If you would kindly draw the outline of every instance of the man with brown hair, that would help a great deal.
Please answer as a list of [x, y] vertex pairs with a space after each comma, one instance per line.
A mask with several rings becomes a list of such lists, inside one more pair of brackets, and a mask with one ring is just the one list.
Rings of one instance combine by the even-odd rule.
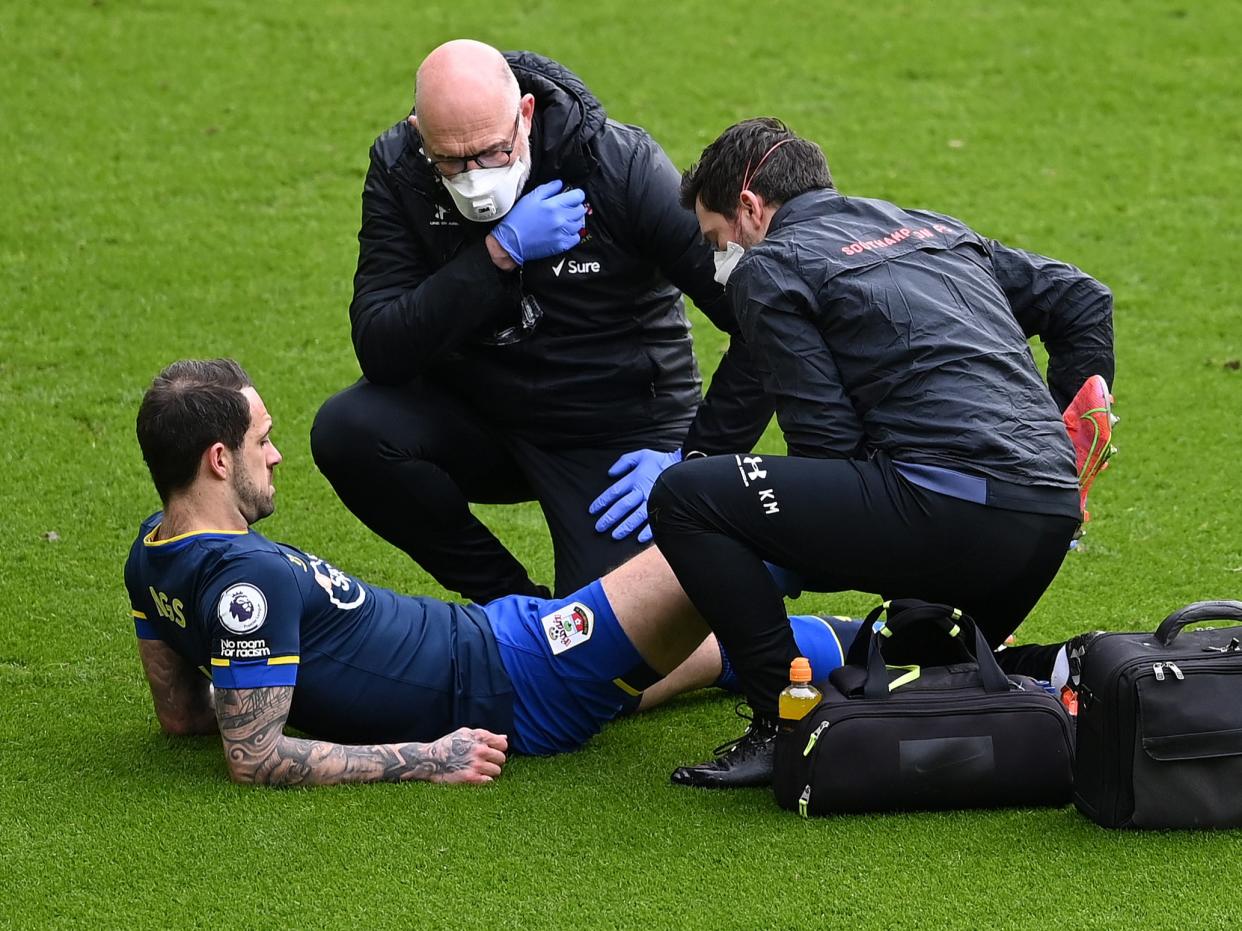
[[[746, 735], [712, 763], [677, 770], [673, 781], [694, 786], [752, 785], [770, 777], [778, 696], [797, 649], [765, 560], [793, 571], [814, 591], [859, 590], [953, 605], [972, 615], [995, 649], [1016, 629], [1054, 578], [1083, 516], [1075, 452], [1061, 415], [1082, 384], [1101, 385], [1113, 378], [1112, 296], [1106, 287], [1073, 266], [986, 239], [955, 218], [837, 192], [821, 149], [774, 119], [751, 119], [727, 128], [682, 178], [682, 203], [696, 211], [702, 233], [715, 246], [718, 272], [785, 437], [789, 456], [732, 455], [685, 462], [661, 474], [649, 501], [655, 538], [689, 596], [730, 656], [755, 717]], [[1002, 664], [1046, 678], [1057, 646], [1003, 654]], [[1038, 333], [1049, 352], [1048, 383], [1041, 378], [1026, 341]], [[935, 662], [938, 637], [914, 651], [915, 662]]]
[[[559, 600], [514, 594], [479, 606], [402, 595], [363, 582], [302, 549], [268, 540], [251, 528], [275, 509], [273, 474], [282, 459], [272, 440], [272, 419], [246, 373], [232, 360], [176, 362], [158, 375], [144, 397], [137, 418], [137, 436], [163, 508], [143, 522], [124, 569], [142, 660], [161, 727], [172, 734], [221, 734], [230, 775], [239, 782], [285, 785], [411, 780], [487, 783], [499, 776], [509, 751], [543, 755], [576, 749], [615, 716], [719, 678], [723, 659], [657, 549], [650, 548], [608, 574]], [[795, 621], [803, 649], [823, 676], [838, 664], [856, 625], [806, 617]], [[286, 723], [310, 737], [286, 735]]]

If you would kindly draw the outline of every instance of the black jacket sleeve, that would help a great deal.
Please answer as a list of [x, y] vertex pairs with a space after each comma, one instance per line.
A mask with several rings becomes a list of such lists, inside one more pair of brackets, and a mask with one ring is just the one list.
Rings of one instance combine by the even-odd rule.
[[1049, 355], [1047, 379], [1053, 399], [1063, 412], [1085, 380], [1093, 374], [1100, 374], [1112, 385], [1115, 367], [1112, 316], [1113, 298], [1108, 288], [1075, 267], [1040, 255], [1008, 247], [994, 240], [988, 242], [994, 272], [1026, 337], [1039, 335]]
[[752, 450], [772, 417], [774, 405], [756, 371], [750, 349], [739, 333], [733, 336], [715, 372], [711, 384], [683, 443], [683, 453], [688, 456], [693, 454], [714, 455]]
[[[711, 247], [703, 240], [694, 215], [679, 205], [680, 175], [662, 149], [651, 139], [638, 148], [629, 168], [626, 209], [629, 226], [640, 254], [659, 267], [668, 280], [690, 298], [717, 328], [737, 338], [738, 324], [723, 288], [715, 282]], [[710, 387], [682, 446], [685, 453], [701, 452], [708, 455], [751, 450], [772, 418], [773, 407], [761, 384], [744, 341], [734, 338], [717, 368]]]
[[865, 434], [862, 421], [847, 394], [836, 361], [814, 321], [818, 307], [814, 294], [787, 257], [767, 253], [744, 259], [734, 273], [732, 295], [743, 332], [769, 395], [774, 399], [777, 417], [790, 455], [817, 458], [861, 458], [865, 453]]
[[518, 304], [520, 297], [517, 273], [505, 273], [494, 265], [482, 239], [468, 245], [445, 264], [436, 269], [422, 249], [402, 207], [390, 175], [373, 150], [363, 192], [358, 262], [350, 313], [353, 345], [364, 376], [376, 384], [402, 384], [419, 374], [431, 361], [461, 345], [467, 337]]

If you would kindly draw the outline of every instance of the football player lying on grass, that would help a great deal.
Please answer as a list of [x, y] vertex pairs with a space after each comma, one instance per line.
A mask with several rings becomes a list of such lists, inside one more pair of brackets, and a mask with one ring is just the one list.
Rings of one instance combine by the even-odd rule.
[[[273, 471], [282, 459], [271, 439], [272, 419], [243, 369], [231, 360], [177, 362], [158, 375], [142, 400], [137, 419], [138, 440], [164, 508], [144, 521], [124, 568], [144, 668], [160, 724], [171, 735], [220, 733], [231, 777], [237, 782], [288, 785], [411, 780], [488, 783], [500, 775], [508, 752], [547, 754], [576, 749], [617, 715], [653, 705], [682, 690], [729, 682], [728, 666], [658, 550], [651, 548], [565, 599], [506, 596], [482, 606], [400, 595], [362, 582], [301, 549], [269, 540], [249, 528], [273, 512]], [[821, 678], [839, 663], [858, 623], [838, 619], [792, 618], [799, 647]], [[289, 736], [286, 725], [310, 736]]]

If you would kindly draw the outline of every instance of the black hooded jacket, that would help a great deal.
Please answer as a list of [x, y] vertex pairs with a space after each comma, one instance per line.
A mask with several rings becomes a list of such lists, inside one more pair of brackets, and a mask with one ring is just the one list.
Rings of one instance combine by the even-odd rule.
[[[711, 453], [750, 449], [772, 415], [772, 407], [746, 359], [743, 341], [735, 340], [717, 372], [708, 400], [699, 407], [701, 383], [679, 289], [689, 294], [717, 327], [734, 334], [737, 327], [722, 290], [714, 281], [710, 247], [702, 242], [694, 216], [677, 205], [679, 174], [661, 149], [642, 129], [613, 122], [579, 78], [555, 62], [526, 51], [505, 54], [522, 90], [536, 98], [531, 144], [532, 171], [525, 190], [554, 179], [585, 190], [589, 209], [584, 240], [568, 252], [505, 273], [494, 265], [483, 242], [492, 225], [464, 220], [421, 152], [419, 134], [403, 120], [375, 140], [363, 194], [359, 257], [350, 312], [353, 342], [364, 376], [376, 384], [402, 384], [421, 377], [435, 382], [465, 398], [498, 426], [532, 442], [550, 446], [678, 446]], [[542, 316], [526, 338], [499, 346], [495, 335], [519, 324], [532, 299]]]
[[[819, 458], [864, 458], [882, 452], [897, 461], [950, 468], [1023, 488], [1077, 489], [1074, 453], [1059, 413], [1091, 374], [1114, 378], [1112, 295], [1105, 286], [1073, 266], [985, 239], [954, 218], [824, 189], [796, 196], [776, 210], [764, 241], [744, 255], [730, 278], [730, 294], [756, 367], [771, 396], [791, 454]], [[1049, 354], [1047, 386], [1040, 377], [1026, 340], [1039, 334]]]

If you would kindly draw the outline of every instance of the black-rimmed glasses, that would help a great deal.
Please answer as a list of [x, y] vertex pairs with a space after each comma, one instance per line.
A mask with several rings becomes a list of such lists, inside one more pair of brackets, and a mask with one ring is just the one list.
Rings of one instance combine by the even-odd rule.
[[507, 146], [494, 147], [468, 156], [438, 159], [431, 158], [424, 149], [419, 149], [433, 167], [444, 177], [452, 177], [468, 170], [469, 164], [473, 162], [478, 168], [502, 168], [510, 164], [520, 126], [521, 114], [520, 108], [515, 120], [512, 136]]

